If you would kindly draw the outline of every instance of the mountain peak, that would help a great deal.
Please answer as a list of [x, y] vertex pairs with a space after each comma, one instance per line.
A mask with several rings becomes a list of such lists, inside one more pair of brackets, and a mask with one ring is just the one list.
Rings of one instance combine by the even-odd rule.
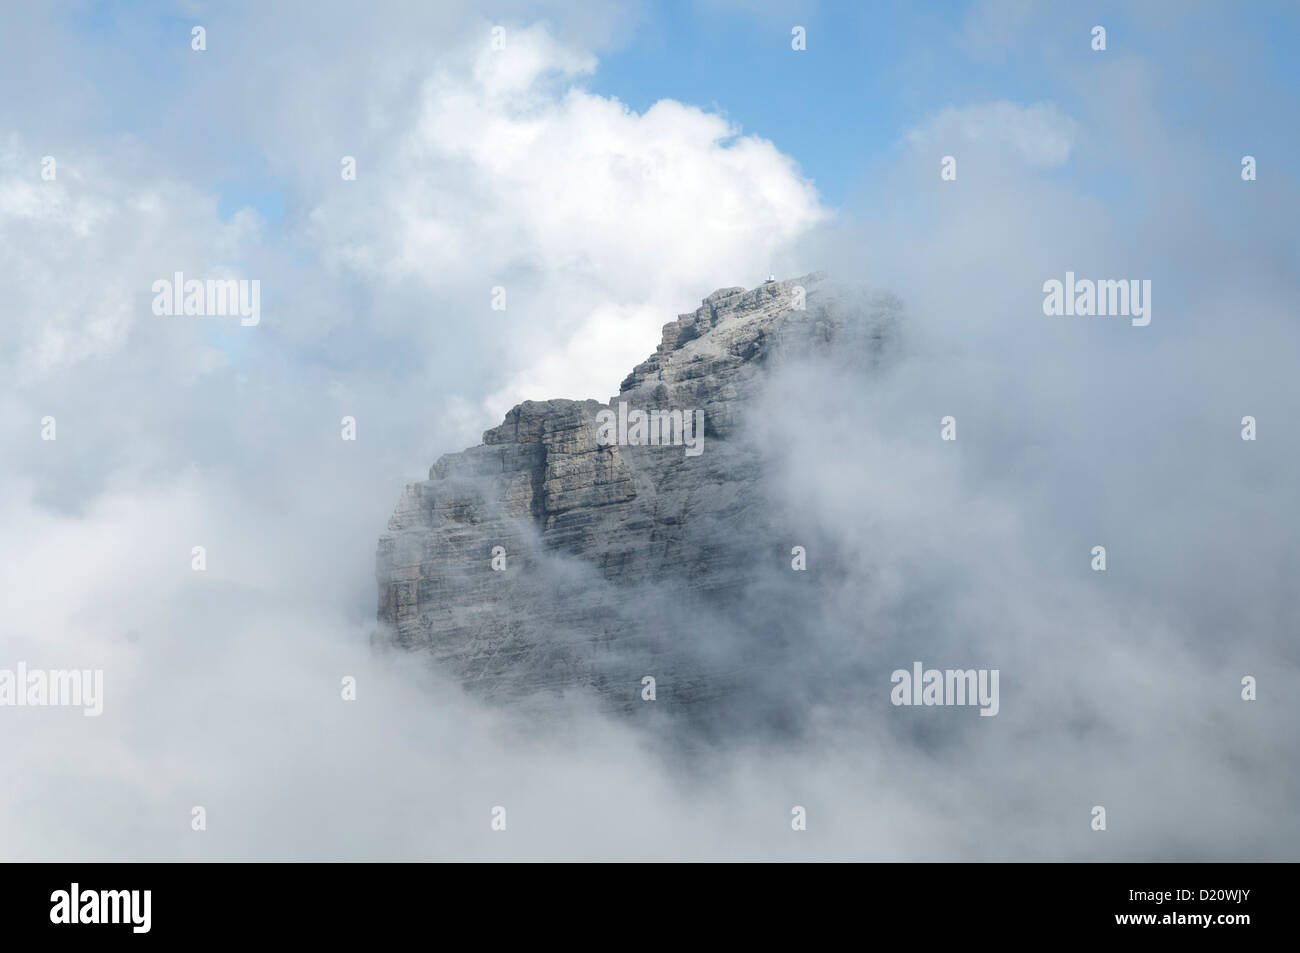
[[690, 620], [741, 600], [763, 606], [770, 595], [748, 596], [757, 579], [754, 553], [778, 537], [759, 489], [766, 449], [748, 426], [775, 363], [819, 352], [871, 365], [892, 335], [896, 307], [888, 301], [868, 313], [843, 309], [827, 291], [823, 276], [814, 274], [750, 288], [722, 288], [703, 299], [700, 307], [666, 324], [657, 351], [633, 369], [610, 402], [565, 400], [524, 401], [484, 436], [482, 445], [439, 458], [426, 481], [406, 487], [378, 549], [379, 617], [389, 643], [426, 653], [482, 695], [514, 699], [588, 690], [617, 709], [638, 710], [642, 676], [655, 672], [662, 685], [659, 696], [692, 704], [725, 696], [739, 662], [700, 657]]

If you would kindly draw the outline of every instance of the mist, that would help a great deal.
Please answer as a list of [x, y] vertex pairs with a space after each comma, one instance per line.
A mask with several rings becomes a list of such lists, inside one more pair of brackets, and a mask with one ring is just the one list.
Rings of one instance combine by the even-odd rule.
[[[1291, 860], [1300, 848], [1296, 613], [1298, 456], [1296, 183], [1277, 161], [1254, 183], [1240, 180], [1237, 107], [1252, 87], [1240, 76], [1185, 72], [1189, 52], [1119, 52], [1098, 72], [1042, 43], [1070, 95], [927, 100], [836, 208], [780, 147], [714, 111], [669, 99], [641, 113], [585, 87], [605, 53], [628, 41], [643, 10], [611, 3], [589, 17], [512, 7], [507, 29], [527, 55], [506, 68], [477, 52], [491, 24], [454, 4], [327, 20], [247, 6], [207, 17], [214, 54], [196, 69], [183, 42], [159, 70], [108, 83], [119, 59], [74, 27], [75, 10], [26, 11], [0, 41], [10, 77], [51, 49], [47, 93], [0, 106], [0, 287], [12, 313], [0, 329], [0, 665], [104, 670], [103, 715], [58, 708], [5, 708], [0, 719], [0, 858], [7, 860]], [[607, 592], [589, 569], [557, 560], [546, 569], [702, 664], [733, 673], [730, 695], [711, 715], [626, 717], [578, 691], [548, 704], [546, 719], [467, 691], [420, 654], [379, 647], [375, 547], [402, 492], [441, 455], [472, 446], [518, 399], [603, 398], [657, 345], [660, 327], [720, 286], [756, 284], [755, 262], [784, 278], [822, 269], [832, 284], [811, 301], [859, 329], [889, 301], [896, 332], [875, 361], [816, 353], [781, 363], [740, 422], [735, 446], [757, 470], [763, 520], [744, 531], [687, 527], [765, 568], [732, 607], [665, 603], [661, 591]], [[152, 315], [150, 283], [174, 274], [260, 278], [262, 321]], [[925, 667], [1000, 671], [999, 712], [890, 704], [892, 671]], [[1079, 277], [1152, 280], [1151, 321], [1043, 314], [1044, 281]], [[1051, 10], [1018, 19], [990, 4], [963, 35], [978, 56], [1074, 28]], [[1253, 110], [1274, 112], [1273, 155], [1295, 144], [1295, 93], [1261, 86]], [[1196, 136], [1163, 108], [1172, 81], [1199, 94], [1217, 139]], [[111, 29], [155, 42], [160, 12], [149, 8]], [[1224, 27], [1225, 57], [1250, 49], [1249, 36]], [[357, 182], [337, 180], [340, 156], [359, 155]], [[323, 52], [335, 51], [328, 79], [307, 83]], [[60, 160], [55, 183], [38, 179], [47, 152]], [[794, 545], [807, 548], [808, 572], [790, 572]], [[944, 154], [957, 156], [956, 181], [938, 176]], [[1258, 679], [1258, 701], [1242, 701], [1242, 677]], [[807, 831], [791, 831], [793, 807], [806, 808]], [[1243, 416], [1258, 421], [1258, 439], [1242, 441]], [[1095, 805], [1106, 807], [1107, 830], [1089, 827]], [[275, 201], [242, 195], [263, 180]]]

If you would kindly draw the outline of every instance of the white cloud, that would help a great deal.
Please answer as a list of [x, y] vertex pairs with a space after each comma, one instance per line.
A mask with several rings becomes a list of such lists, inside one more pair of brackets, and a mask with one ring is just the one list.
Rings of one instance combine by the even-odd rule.
[[501, 48], [490, 46], [481, 51], [475, 64], [473, 78], [488, 95], [495, 96], [513, 93], [529, 93], [543, 78], [554, 75], [565, 79], [594, 72], [597, 60], [590, 52], [570, 48], [557, 42], [548, 29], [540, 24], [525, 28], [505, 30]]
[[[193, 276], [214, 277], [231, 269], [229, 262], [257, 238], [257, 224], [246, 215], [227, 224], [218, 221], [213, 198], [185, 184], [144, 180], [134, 174], [132, 157], [111, 146], [107, 156], [90, 149], [58, 156], [54, 181], [40, 179], [40, 154], [16, 135], [10, 135], [2, 160], [9, 172], [0, 177], [0, 292], [13, 318], [0, 324], [0, 369], [12, 380], [31, 384], [87, 361], [112, 359], [146, 321], [161, 326], [150, 310], [152, 282], [181, 270]], [[187, 339], [180, 362], [205, 361], [209, 350], [192, 324], [174, 323], [166, 332], [178, 332]], [[172, 338], [171, 333], [153, 336], [156, 346]]]
[[[497, 324], [509, 345], [504, 355], [514, 380], [490, 401], [495, 416], [524, 398], [609, 396], [625, 373], [654, 349], [660, 326], [678, 311], [724, 283], [756, 284], [774, 260], [829, 214], [792, 160], [764, 139], [744, 134], [722, 117], [667, 99], [638, 114], [616, 100], [547, 80], [590, 71], [591, 59], [560, 44], [542, 27], [508, 33], [507, 50], [482, 53], [472, 74], [443, 72], [425, 82], [417, 128], [402, 131], [387, 149], [377, 149], [380, 167], [369, 174], [381, 182], [361, 204], [346, 195], [324, 196], [314, 213], [324, 257], [344, 261], [373, 281], [414, 281], [436, 297], [459, 285], [465, 319]], [[507, 314], [488, 311], [489, 290], [496, 285], [507, 287]], [[605, 322], [612, 312], [619, 315], [615, 329]]]

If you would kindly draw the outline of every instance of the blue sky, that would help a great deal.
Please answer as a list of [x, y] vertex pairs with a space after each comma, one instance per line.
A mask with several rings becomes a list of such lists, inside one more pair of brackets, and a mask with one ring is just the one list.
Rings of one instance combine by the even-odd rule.
[[[874, 160], [890, 155], [903, 132], [926, 114], [945, 106], [1000, 99], [1018, 102], [1054, 101], [1071, 113], [1078, 105], [1078, 88], [1065, 73], [1095, 64], [1094, 56], [1147, 58], [1168, 71], [1162, 106], [1208, 138], [1223, 140], [1230, 156], [1246, 143], [1264, 153], [1296, 147], [1296, 123], [1276, 122], [1280, 114], [1269, 104], [1288, 101], [1295, 107], [1300, 96], [1300, 4], [1275, 2], [1216, 8], [1186, 4], [1184, 14], [1161, 17], [1157, 4], [1135, 19], [1131, 4], [1073, 4], [1051, 20], [1029, 18], [1022, 36], [982, 55], [968, 40], [981, 21], [997, 21], [1000, 7], [975, 3], [824, 3], [786, 14], [769, 5], [759, 17], [738, 6], [673, 1], [651, 5], [648, 18], [625, 47], [605, 53], [591, 87], [641, 111], [660, 98], [674, 98], [715, 109], [797, 158], [827, 201], [838, 205], [849, 198]], [[1108, 29], [1108, 52], [1095, 55], [1089, 46], [1089, 30], [1097, 23]], [[795, 54], [790, 47], [790, 24], [806, 26], [808, 50]], [[1122, 188], [1122, 171], [1112, 169], [1112, 187]]]
[[[860, 195], [876, 162], [889, 160], [905, 130], [943, 106], [998, 100], [1026, 103], [1049, 100], [1074, 115], [1092, 61], [1087, 32], [1096, 22], [1107, 26], [1110, 59], [1141, 57], [1161, 70], [1160, 104], [1165, 117], [1185, 124], [1190, 134], [1223, 144], [1225, 160], [1249, 150], [1275, 155], [1300, 148], [1295, 123], [1278, 122], [1282, 105], [1300, 106], [1300, 68], [1293, 53], [1300, 42], [1300, 5], [1278, 1], [1243, 5], [1094, 3], [1060, 8], [1042, 4], [937, 2], [760, 4], [666, 0], [627, 8], [627, 25], [595, 49], [601, 64], [583, 84], [641, 111], [665, 97], [713, 110], [795, 158], [829, 205], [842, 206]], [[170, 5], [139, 5], [99, 0], [64, 9], [64, 23], [93, 53], [97, 94], [106, 105], [92, 118], [107, 130], [147, 136], [160, 107], [184, 113], [181, 102], [196, 80], [175, 68], [190, 51], [177, 41], [195, 20], [204, 20], [212, 38], [207, 58], [218, 62], [235, 29], [230, 10], [184, 13]], [[272, 225], [284, 218], [285, 193], [255, 142], [212, 143], [223, 168], [212, 172], [223, 218], [251, 205]], [[1119, 200], [1132, 193], [1121, 162], [1111, 169], [1065, 170], [1080, 185]], [[501, 19], [512, 24], [548, 14], [548, 7], [524, 6], [504, 10]], [[791, 26], [806, 27], [808, 49], [797, 54], [790, 48]]]
[[[841, 202], [873, 159], [892, 149], [904, 127], [915, 117], [907, 101], [921, 98], [912, 78], [902, 88], [904, 50], [891, 39], [906, 29], [914, 39], [936, 28], [950, 34], [952, 26], [932, 12], [919, 12], [905, 4], [890, 4], [873, 11], [857, 3], [802, 10], [796, 16], [756, 18], [741, 10], [679, 1], [654, 5], [650, 18], [626, 47], [605, 54], [591, 87], [642, 111], [660, 98], [673, 98], [719, 111], [750, 133], [763, 136], [797, 159], [828, 201]], [[805, 27], [808, 49], [799, 53], [791, 50], [791, 29], [795, 24]], [[942, 76], [932, 76], [934, 102], [946, 101]]]

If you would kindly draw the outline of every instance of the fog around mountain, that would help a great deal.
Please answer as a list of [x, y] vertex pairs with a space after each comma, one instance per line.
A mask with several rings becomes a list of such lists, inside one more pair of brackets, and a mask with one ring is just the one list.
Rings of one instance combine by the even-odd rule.
[[[332, 19], [251, 5], [210, 13], [204, 60], [149, 7], [121, 13], [119, 54], [61, 9], [15, 9], [0, 42], [6, 78], [40, 72], [43, 84], [0, 105], [0, 373], [1, 668], [103, 669], [103, 709], [0, 708], [0, 856], [10, 860], [463, 859], [1294, 859], [1299, 844], [1296, 721], [1297, 440], [1295, 218], [1295, 93], [1230, 71], [1193, 71], [1193, 45], [1113, 47], [1099, 66], [1071, 13], [986, 5], [944, 40], [975, 59], [1055, 55], [1081, 34], [1082, 53], [1043, 60], [1071, 92], [1047, 103], [1032, 85], [976, 85], [962, 101], [901, 93], [909, 117], [843, 200], [828, 201], [773, 132], [738, 127], [711, 104], [665, 100], [640, 111], [596, 90], [603, 58], [630, 41], [640, 8], [509, 9], [507, 57], [491, 57], [490, 23], [457, 4], [416, 4]], [[661, 342], [663, 327], [719, 289], [826, 273], [804, 316], [831, 302], [847, 328], [868, 328], [881, 300], [897, 313], [888, 347], [868, 363], [834, 347], [767, 365], [752, 391], [733, 401], [735, 460], [706, 435], [702, 467], [732, 464], [747, 504], [729, 525], [724, 494], [679, 522], [681, 551], [716, 544], [706, 577], [666, 563], [625, 591], [571, 550], [535, 563], [552, 583], [528, 594], [539, 620], [584, 598], [613, 601], [618, 629], [646, 635], [627, 669], [656, 665], [655, 647], [678, 646], [674, 671], [725, 675], [726, 700], [679, 718], [672, 672], [646, 703], [634, 678], [624, 712], [577, 680], [546, 712], [486, 695], [425, 653], [385, 647], [375, 551], [403, 494], [441, 457], [474, 447], [521, 400], [607, 400]], [[261, 280], [262, 321], [152, 314], [152, 282], [175, 274]], [[924, 667], [999, 670], [999, 711], [891, 704], [892, 672]], [[1151, 318], [1044, 315], [1044, 282], [1078, 278], [1152, 280]], [[748, 559], [726, 611], [682, 598], [681, 580], [724, 579]], [[1221, 12], [1219, 60], [1246, 62], [1260, 31]], [[1195, 123], [1168, 105], [1173, 83], [1199, 103]], [[1151, 38], [1170, 8], [1153, 3], [1136, 24]], [[276, 203], [226, 184], [272, 182]], [[1241, 156], [1259, 152], [1259, 179], [1241, 179]], [[344, 155], [358, 158], [355, 182], [338, 177]], [[1242, 701], [1242, 677], [1257, 678], [1258, 700]], [[952, 154], [958, 178], [940, 179], [940, 157]], [[791, 569], [791, 547], [806, 548], [807, 571]], [[492, 831], [492, 808], [507, 808], [508, 829]], [[767, 10], [782, 43], [790, 24]]]

